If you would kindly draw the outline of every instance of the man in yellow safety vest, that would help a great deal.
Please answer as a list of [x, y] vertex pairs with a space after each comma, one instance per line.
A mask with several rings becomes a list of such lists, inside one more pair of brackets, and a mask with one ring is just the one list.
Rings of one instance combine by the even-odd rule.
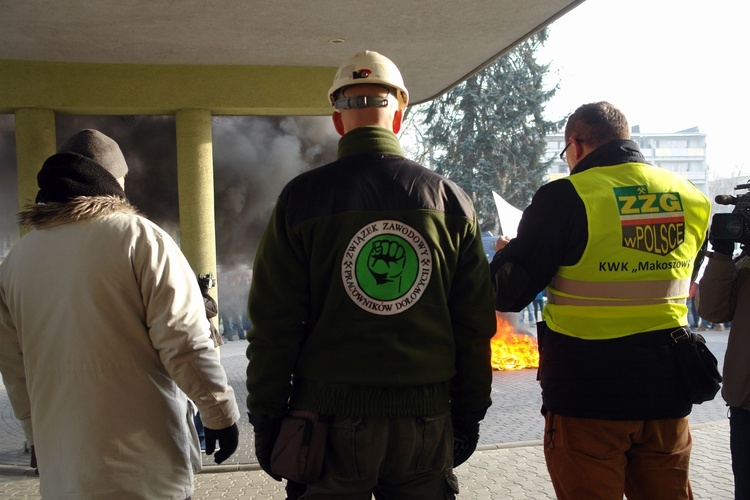
[[491, 266], [496, 308], [501, 311], [520, 311], [545, 287], [548, 297], [539, 331], [540, 364], [539, 375], [543, 393], [544, 437], [546, 464], [559, 499], [608, 498], [692, 498], [688, 474], [691, 440], [687, 418], [693, 406], [681, 387], [674, 355], [670, 351], [671, 333], [687, 325], [686, 301], [696, 260], [703, 252], [711, 206], [705, 195], [682, 176], [646, 163], [636, 143], [630, 140], [629, 124], [621, 111], [605, 101], [580, 106], [567, 120], [564, 148], [560, 155], [571, 167], [571, 176], [542, 185], [523, 214], [516, 239], [499, 238]]

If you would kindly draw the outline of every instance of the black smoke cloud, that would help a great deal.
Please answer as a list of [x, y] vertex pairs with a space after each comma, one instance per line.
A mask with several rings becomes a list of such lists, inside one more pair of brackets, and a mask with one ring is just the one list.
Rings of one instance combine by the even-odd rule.
[[251, 119], [235, 117], [220, 117], [213, 122], [214, 144], [217, 246], [223, 249], [221, 261], [230, 264], [243, 260], [249, 249], [254, 253], [278, 195], [285, 184], [295, 176], [312, 168], [335, 159], [338, 136], [335, 132], [329, 118], [321, 117], [294, 117]]
[[[335, 159], [338, 138], [328, 117], [231, 117], [219, 116], [212, 119], [217, 259], [220, 265], [251, 267], [255, 251], [278, 194], [286, 183], [298, 174]], [[177, 238], [179, 225], [175, 121], [173, 116], [80, 116], [58, 115], [56, 121], [58, 145], [81, 128], [94, 128], [117, 140], [130, 166], [125, 188], [129, 198], [143, 213]], [[16, 215], [18, 208], [14, 123], [12, 115], [0, 115], [0, 232], [9, 233], [17, 232]]]
[[[222, 323], [226, 332], [233, 330], [232, 325], [245, 325], [244, 314], [255, 252], [278, 195], [285, 184], [298, 174], [335, 159], [338, 138], [328, 117], [221, 117], [212, 119], [214, 178], [219, 300]], [[153, 221], [179, 240], [179, 222], [175, 121], [173, 116], [78, 116], [58, 115], [56, 119], [57, 145], [82, 128], [95, 128], [113, 138], [120, 145], [129, 167], [126, 183], [126, 192], [131, 202]], [[18, 235], [16, 216], [18, 209], [14, 123], [13, 115], [0, 115], [0, 234]]]

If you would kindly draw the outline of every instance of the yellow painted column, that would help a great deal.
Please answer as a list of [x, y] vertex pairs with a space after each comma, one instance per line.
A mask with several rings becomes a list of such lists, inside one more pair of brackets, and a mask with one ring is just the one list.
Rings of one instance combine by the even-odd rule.
[[[180, 247], [196, 275], [209, 273], [216, 277], [216, 251], [212, 141], [211, 114], [209, 110], [182, 110], [175, 113], [176, 123], [178, 185], [180, 228]], [[218, 303], [218, 291], [215, 287], [208, 292]], [[211, 320], [218, 329], [218, 316]]]
[[179, 207], [180, 227], [180, 246], [196, 274], [213, 273], [216, 277], [216, 249], [214, 205], [213, 159], [211, 121], [211, 113], [207, 110], [183, 110], [176, 113], [176, 127]]
[[38, 191], [37, 174], [47, 158], [55, 153], [57, 149], [56, 140], [55, 113], [48, 109], [24, 108], [15, 111], [15, 123], [17, 158], [17, 172], [19, 209], [34, 203]]

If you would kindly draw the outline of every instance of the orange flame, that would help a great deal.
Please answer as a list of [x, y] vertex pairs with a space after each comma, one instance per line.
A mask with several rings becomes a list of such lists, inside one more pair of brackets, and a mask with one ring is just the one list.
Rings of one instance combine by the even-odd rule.
[[527, 368], [536, 368], [539, 364], [539, 356], [537, 339], [535, 337], [516, 332], [515, 330], [506, 319], [499, 315], [497, 317], [497, 328], [496, 333], [491, 340], [491, 362], [493, 369], [500, 370], [519, 370]]

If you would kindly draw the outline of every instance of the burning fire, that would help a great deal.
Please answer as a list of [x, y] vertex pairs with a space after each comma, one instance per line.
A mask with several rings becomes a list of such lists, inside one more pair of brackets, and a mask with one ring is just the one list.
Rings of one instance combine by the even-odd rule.
[[527, 368], [537, 368], [539, 364], [538, 342], [535, 337], [516, 332], [512, 325], [502, 315], [497, 315], [497, 328], [496, 333], [491, 340], [491, 362], [493, 369], [500, 370], [519, 370]]

